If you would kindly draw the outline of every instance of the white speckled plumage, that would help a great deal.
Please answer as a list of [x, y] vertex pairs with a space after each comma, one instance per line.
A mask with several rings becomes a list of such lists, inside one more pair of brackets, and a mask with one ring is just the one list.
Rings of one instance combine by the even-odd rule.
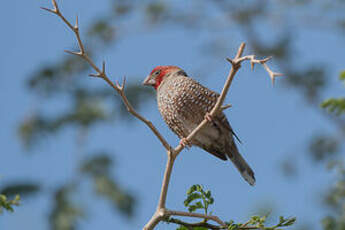
[[[157, 101], [159, 110], [163, 118], [171, 130], [177, 134], [181, 139], [184, 138], [200, 124], [205, 117], [206, 113], [211, 111], [216, 103], [219, 94], [203, 86], [191, 78], [180, 68], [173, 66], [161, 66], [154, 69], [145, 81], [155, 86], [157, 90]], [[234, 133], [224, 113], [221, 113], [216, 116], [201, 130], [197, 134], [192, 141], [191, 145], [195, 145], [223, 160], [230, 159], [234, 164], [244, 178], [249, 184], [254, 185], [255, 181], [254, 172], [239, 153], [233, 138]]]

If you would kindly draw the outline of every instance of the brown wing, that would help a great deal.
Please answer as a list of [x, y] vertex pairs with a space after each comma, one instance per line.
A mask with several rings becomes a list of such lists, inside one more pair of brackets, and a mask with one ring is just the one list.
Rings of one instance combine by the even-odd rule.
[[[190, 108], [186, 110], [193, 114], [197, 114], [196, 119], [193, 120], [199, 124], [202, 120], [203, 120], [206, 113], [211, 111], [215, 105], [220, 95], [217, 93], [203, 86], [194, 80], [190, 78], [188, 79], [194, 83], [189, 85], [191, 85], [190, 91], [191, 97], [192, 100], [190, 104]], [[224, 113], [223, 112], [219, 114], [214, 118], [214, 125], [218, 126], [221, 125], [231, 132], [234, 137], [241, 143], [241, 141], [233, 130]], [[192, 102], [196, 101], [196, 103]]]

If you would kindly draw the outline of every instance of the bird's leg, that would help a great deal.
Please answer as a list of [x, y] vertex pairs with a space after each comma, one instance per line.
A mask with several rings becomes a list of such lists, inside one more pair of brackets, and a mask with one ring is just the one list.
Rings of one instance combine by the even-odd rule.
[[186, 139], [188, 138], [184, 138], [180, 139], [180, 140], [179, 144], [183, 146], [183, 147], [190, 148], [192, 147], [191, 143]]
[[213, 122], [213, 119], [210, 113], [208, 112], [207, 111], [204, 117], [204, 119], [205, 119], [209, 122]]

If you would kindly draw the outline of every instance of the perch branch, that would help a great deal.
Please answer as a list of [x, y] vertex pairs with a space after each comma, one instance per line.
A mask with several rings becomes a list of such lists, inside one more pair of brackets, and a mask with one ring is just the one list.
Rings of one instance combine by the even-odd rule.
[[[102, 63], [102, 68], [97, 67], [91, 58], [87, 54], [79, 34], [78, 16], [74, 27], [62, 14], [55, 0], [52, 0], [53, 9], [41, 8], [56, 15], [74, 32], [78, 43], [79, 51], [77, 52], [67, 50], [66, 52], [80, 57], [86, 61], [97, 72], [89, 75], [93, 77], [101, 78], [107, 82], [121, 97], [123, 102], [130, 114], [131, 114], [146, 124], [160, 141], [167, 151], [168, 158], [162, 184], [160, 196], [156, 211], [144, 228], [144, 230], [152, 230], [161, 221], [165, 221], [172, 216], [183, 216], [199, 218], [206, 220], [211, 220], [219, 224], [218, 229], [222, 229], [226, 228], [226, 224], [216, 216], [211, 216], [202, 214], [168, 210], [165, 206], [166, 202], [168, 187], [175, 159], [184, 148], [184, 147], [181, 143], [173, 149], [152, 123], [137, 112], [135, 110], [129, 102], [124, 92], [125, 84], [125, 77], [121, 85], [117, 81], [115, 85], [109, 78], [106, 73], [105, 62]], [[216, 104], [209, 114], [211, 118], [215, 116], [218, 113], [232, 106], [230, 105], [223, 105], [227, 93], [234, 77], [237, 72], [241, 67], [241, 63], [246, 60], [249, 60], [253, 69], [254, 64], [262, 64], [274, 83], [274, 78], [281, 75], [270, 70], [266, 63], [270, 58], [259, 60], [255, 59], [255, 55], [241, 56], [245, 47], [245, 43], [242, 43], [240, 46], [234, 59], [226, 58], [231, 64], [231, 68], [221, 93]], [[186, 138], [187, 142], [190, 142], [201, 129], [207, 124], [208, 120], [204, 119]], [[242, 229], [253, 229], [244, 226]], [[209, 224], [206, 221], [204, 225], [213, 226]]]

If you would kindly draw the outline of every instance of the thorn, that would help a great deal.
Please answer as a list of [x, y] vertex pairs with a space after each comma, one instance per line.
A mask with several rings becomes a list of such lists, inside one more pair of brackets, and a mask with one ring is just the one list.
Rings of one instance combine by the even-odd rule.
[[123, 79], [123, 87], [125, 85], [126, 81], [126, 76], [124, 76]]
[[276, 77], [283, 76], [285, 75], [281, 73], [274, 73], [274, 74]]
[[272, 56], [270, 56], [260, 61], [260, 63], [263, 63], [261, 64], [265, 63], [271, 59], [272, 59]]
[[64, 50], [64, 52], [74, 55], [79, 56], [83, 56], [83, 53], [81, 52], [77, 52], [66, 50]]
[[102, 74], [105, 74], [105, 61], [103, 61], [102, 64]]
[[233, 106], [230, 104], [225, 104], [227, 105], [223, 105], [221, 108], [222, 112], [223, 111]]
[[237, 69], [241, 67], [241, 65], [240, 60], [239, 62], [237, 58], [234, 59], [226, 58], [227, 61], [230, 62], [233, 68], [237, 68]]
[[76, 30], [80, 29], [79, 28], [78, 15], [76, 15], [76, 22], [74, 28]]
[[126, 77], [124, 77], [122, 83], [122, 85], [120, 85], [120, 84], [116, 79], [116, 85], [120, 91], [124, 91], [123, 90], [125, 86], [126, 81]]
[[228, 58], [225, 59], [233, 65], [234, 63], [232, 59]]
[[254, 69], [255, 63], [251, 60], [250, 63], [252, 72]]
[[257, 64], [256, 60], [257, 61], [255, 58], [255, 55], [251, 55], [250, 60], [251, 69], [253, 72], [256, 62]]
[[125, 86], [126, 82], [126, 77], [124, 75], [121, 88], [123, 90]]
[[58, 4], [57, 6], [56, 0], [52, 0], [52, 3], [55, 9], [54, 9], [57, 13], [59, 11]]
[[275, 82], [275, 78], [280, 76], [284, 76], [283, 75], [282, 73], [278, 73], [272, 72], [271, 74], [270, 72], [270, 76], [272, 83], [273, 86]]
[[56, 11], [56, 10], [49, 9], [44, 7], [40, 7], [40, 8], [54, 14], [58, 13]]
[[273, 86], [274, 86], [275, 80], [274, 74], [272, 77], [270, 74], [271, 81]]
[[98, 74], [92, 74], [92, 73], [88, 75], [91, 77], [99, 77], [101, 76], [97, 73]]
[[115, 83], [117, 87], [118, 88], [120, 89], [121, 87], [117, 79]]

